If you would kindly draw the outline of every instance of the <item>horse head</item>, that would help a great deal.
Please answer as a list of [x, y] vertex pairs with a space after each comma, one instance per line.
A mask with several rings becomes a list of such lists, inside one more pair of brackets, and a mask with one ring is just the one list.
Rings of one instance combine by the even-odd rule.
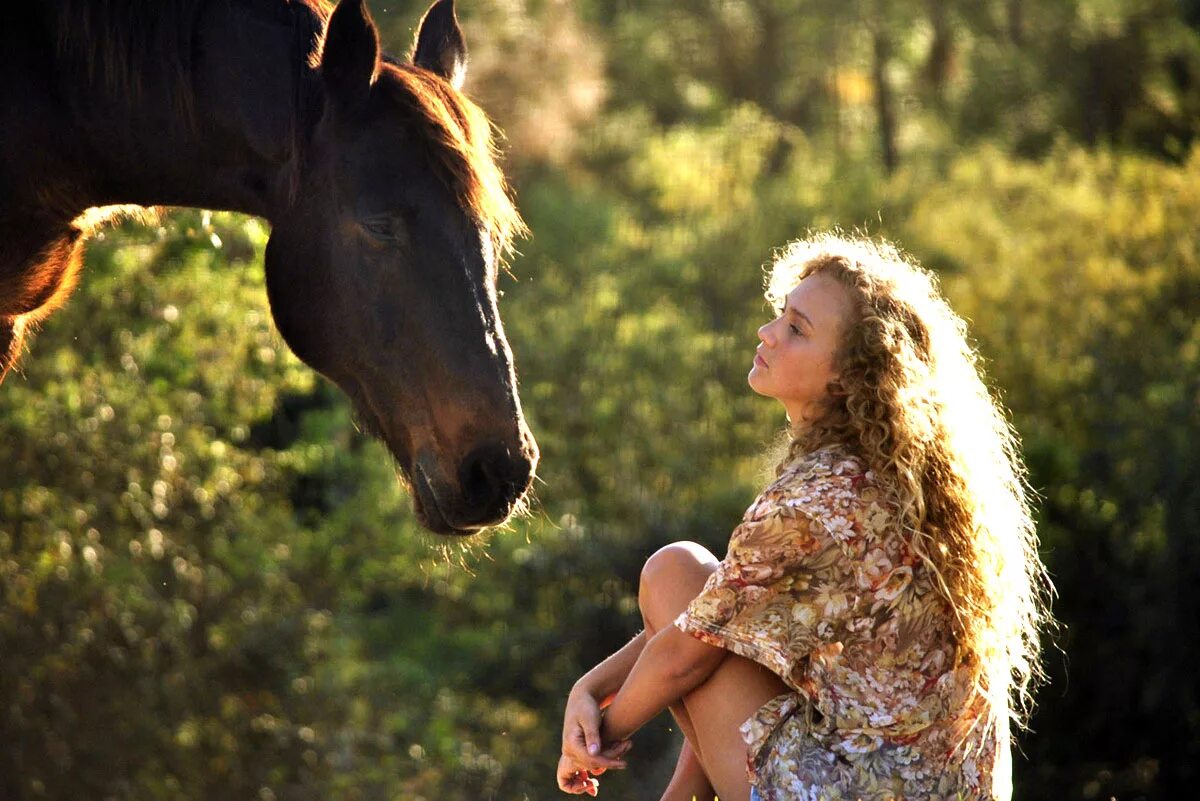
[[267, 287], [274, 319], [286, 342], [301, 359], [336, 383], [352, 400], [363, 426], [385, 443], [412, 486], [416, 511], [425, 527], [440, 533], [465, 534], [506, 519], [529, 486], [539, 453], [521, 412], [511, 354], [497, 309], [496, 276], [511, 237], [522, 226], [493, 157], [490, 124], [459, 90], [466, 66], [465, 43], [450, 0], [435, 2], [421, 22], [411, 60], [401, 63], [381, 56], [378, 32], [363, 0], [343, 0], [330, 16], [320, 57], [317, 117], [299, 156], [303, 162], [284, 208], [271, 215], [272, 231], [266, 250]]

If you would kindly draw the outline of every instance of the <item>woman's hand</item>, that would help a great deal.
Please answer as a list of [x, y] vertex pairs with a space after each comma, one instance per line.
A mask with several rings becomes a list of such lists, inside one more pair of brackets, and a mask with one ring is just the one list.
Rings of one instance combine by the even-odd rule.
[[597, 775], [607, 769], [623, 769], [627, 764], [618, 758], [629, 750], [631, 743], [625, 740], [604, 744], [600, 737], [600, 724], [601, 718], [600, 703], [587, 691], [576, 688], [569, 695], [564, 715], [562, 742], [562, 752], [564, 759], [568, 759], [575, 765]]
[[598, 780], [589, 776], [588, 771], [575, 763], [571, 758], [564, 754], [560, 759], [557, 771], [558, 786], [563, 792], [573, 794], [581, 794], [585, 793], [591, 796], [596, 796], [598, 792]]
[[557, 772], [559, 787], [565, 792], [575, 794], [586, 793], [593, 796], [598, 792], [598, 781], [592, 777], [600, 775], [606, 770], [625, 768], [625, 763], [619, 758], [629, 750], [631, 744], [627, 739], [604, 744], [600, 737], [602, 703], [598, 699], [615, 694], [620, 688], [636, 662], [647, 641], [647, 635], [643, 630], [617, 652], [596, 666], [577, 682], [568, 697], [564, 717], [562, 740], [562, 755]]
[[[606, 768], [589, 768], [576, 762], [564, 753], [560, 758], [557, 773], [558, 787], [564, 792], [574, 794], [580, 794], [584, 793], [595, 797], [598, 793], [599, 781], [594, 776], [602, 775]], [[619, 745], [619, 754], [628, 749], [628, 740]]]

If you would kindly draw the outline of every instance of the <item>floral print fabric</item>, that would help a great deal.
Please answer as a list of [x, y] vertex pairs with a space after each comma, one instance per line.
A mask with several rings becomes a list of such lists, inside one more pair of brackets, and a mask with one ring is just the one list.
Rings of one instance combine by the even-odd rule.
[[768, 702], [743, 725], [751, 783], [764, 801], [1006, 801], [1011, 792], [1006, 721], [990, 727], [987, 703], [971, 691], [971, 666], [961, 662], [952, 634], [951, 613], [919, 558], [908, 549], [889, 504], [859, 460], [840, 447], [828, 447], [794, 461], [754, 502], [731, 537], [727, 555], [676, 624], [685, 632], [769, 667], [793, 690]]

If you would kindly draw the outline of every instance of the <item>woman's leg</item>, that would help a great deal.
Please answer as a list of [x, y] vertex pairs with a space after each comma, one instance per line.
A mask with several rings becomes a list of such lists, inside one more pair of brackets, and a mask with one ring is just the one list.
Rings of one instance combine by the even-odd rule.
[[[683, 600], [684, 607], [697, 594], [710, 573], [717, 567], [718, 559], [697, 543], [680, 542], [666, 546], [649, 559], [643, 569], [639, 589], [639, 606], [643, 608], [643, 621], [648, 634], [652, 636], [659, 630], [660, 618], [666, 614], [672, 601]], [[696, 736], [683, 701], [671, 705], [670, 710], [685, 737], [674, 774], [660, 801], [713, 801], [715, 792], [692, 745]], [[662, 574], [682, 570], [691, 573], [682, 582], [680, 598], [662, 597], [660, 582], [669, 577]], [[694, 589], [686, 599], [682, 598], [690, 589]], [[654, 609], [653, 614], [646, 614], [648, 609]]]
[[[671, 625], [673, 621], [699, 593], [708, 577], [717, 567], [719, 560], [707, 549], [696, 543], [683, 541], [664, 546], [647, 560], [641, 574], [639, 588], [639, 606], [647, 633], [652, 637], [665, 625]], [[696, 744], [696, 736], [684, 704], [681, 700], [669, 708], [688, 743]]]
[[[746, 747], [739, 730], [741, 724], [765, 703], [788, 689], [775, 674], [754, 662], [729, 653], [710, 677], [671, 709], [709, 780], [723, 801], [748, 801], [749, 786], [746, 776]], [[708, 577], [717, 568], [718, 560], [706, 549], [694, 543], [682, 542], [665, 546], [648, 559], [642, 572], [639, 590], [639, 604], [647, 630], [652, 634], [673, 621], [699, 593]]]
[[713, 801], [715, 792], [689, 742], [685, 739], [677, 763], [675, 771], [660, 801]]

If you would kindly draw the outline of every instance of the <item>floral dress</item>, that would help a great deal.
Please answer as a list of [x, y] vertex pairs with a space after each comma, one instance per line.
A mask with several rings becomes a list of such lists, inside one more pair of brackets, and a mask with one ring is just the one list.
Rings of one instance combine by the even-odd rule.
[[750, 781], [763, 801], [1006, 801], [1012, 795], [1007, 719], [992, 727], [987, 701], [971, 690], [973, 670], [960, 658], [952, 632], [950, 611], [920, 559], [905, 545], [894, 512], [859, 459], [834, 445], [795, 460], [754, 502], [732, 535], [726, 557], [675, 625], [697, 638], [760, 663], [774, 671], [792, 691], [770, 700], [743, 724]]

